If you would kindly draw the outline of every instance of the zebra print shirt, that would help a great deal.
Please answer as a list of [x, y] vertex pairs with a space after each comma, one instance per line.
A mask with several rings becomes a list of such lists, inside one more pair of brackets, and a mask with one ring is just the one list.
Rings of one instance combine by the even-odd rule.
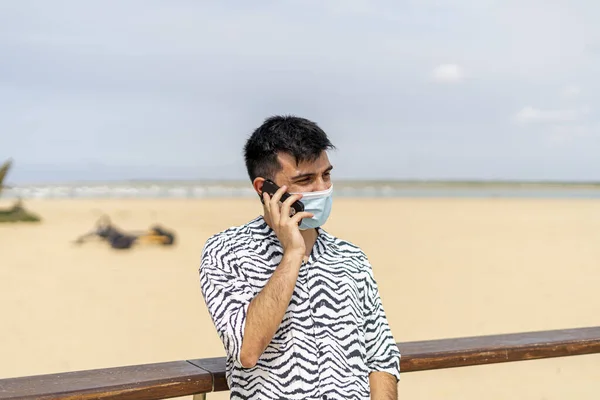
[[231, 399], [300, 399], [305, 400], [370, 399], [369, 372], [384, 371], [399, 379], [400, 354], [387, 322], [371, 267], [366, 256], [358, 247], [334, 237], [321, 229], [308, 261], [301, 266], [295, 289], [288, 308], [277, 332], [256, 365], [251, 368], [241, 367], [240, 354], [248, 305], [266, 284], [281, 260], [283, 250], [275, 233], [261, 216], [244, 225], [230, 228], [209, 238], [203, 249], [199, 272], [202, 293], [212, 319], [226, 352], [226, 373]]

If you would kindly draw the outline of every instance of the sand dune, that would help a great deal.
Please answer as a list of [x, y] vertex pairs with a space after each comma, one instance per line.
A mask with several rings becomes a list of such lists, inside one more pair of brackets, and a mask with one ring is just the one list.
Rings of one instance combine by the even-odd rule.
[[[200, 200], [48, 200], [26, 201], [27, 207], [44, 218], [41, 224], [0, 225], [0, 303], [2, 307], [2, 339], [0, 343], [0, 377], [8, 377], [223, 355], [223, 349], [211, 323], [200, 292], [197, 270], [203, 243], [212, 234], [233, 225], [241, 224], [261, 213], [256, 199]], [[335, 199], [333, 214], [325, 229], [361, 246], [372, 262], [390, 324], [397, 341], [403, 341], [600, 325], [600, 201], [573, 200], [435, 199]], [[597, 399], [600, 388], [600, 355], [585, 356], [406, 374], [399, 385], [401, 399]], [[140, 246], [127, 251], [115, 251], [99, 241], [75, 247], [70, 241], [91, 228], [102, 213], [108, 213], [116, 224], [126, 229], [144, 230], [157, 222], [177, 232], [176, 247]], [[225, 399], [227, 394], [215, 394], [208, 398]]]

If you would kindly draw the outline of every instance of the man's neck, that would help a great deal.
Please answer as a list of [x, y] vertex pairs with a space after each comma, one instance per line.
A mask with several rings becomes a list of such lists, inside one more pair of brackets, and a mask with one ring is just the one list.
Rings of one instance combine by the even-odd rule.
[[[304, 259], [306, 262], [311, 253], [314, 245], [318, 236], [318, 232], [317, 229], [311, 228], [312, 229], [300, 230], [300, 231], [305, 243], [305, 247], [306, 251]], [[265, 220], [266, 223], [272, 228], [271, 224]]]
[[306, 252], [305, 257], [305, 261], [311, 253], [314, 245], [316, 241], [318, 234], [317, 229], [312, 229], [302, 230], [300, 231], [305, 243]]

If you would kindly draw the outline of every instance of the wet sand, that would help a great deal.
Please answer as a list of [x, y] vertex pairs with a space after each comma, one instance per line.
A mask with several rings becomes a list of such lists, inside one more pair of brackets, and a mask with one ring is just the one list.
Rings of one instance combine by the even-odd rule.
[[[233, 225], [242, 224], [262, 212], [256, 199], [136, 200], [28, 200], [24, 205], [44, 218], [41, 224], [0, 224], [0, 303], [2, 307], [2, 339], [0, 343], [0, 378], [225, 355], [211, 322], [200, 292], [197, 269], [203, 244], [211, 234]], [[333, 215], [325, 227], [329, 232], [360, 245], [370, 258], [393, 333], [397, 341], [418, 340], [600, 325], [600, 200], [451, 199], [335, 199]], [[400, 399], [596, 399], [600, 390], [600, 355], [583, 356], [404, 374], [399, 385]], [[71, 241], [91, 228], [102, 212], [110, 215], [114, 223], [123, 229], [144, 230], [157, 223], [177, 232], [177, 245], [170, 248], [146, 245], [118, 252], [99, 241], [76, 246]], [[210, 394], [209, 399], [226, 399], [228, 394]]]

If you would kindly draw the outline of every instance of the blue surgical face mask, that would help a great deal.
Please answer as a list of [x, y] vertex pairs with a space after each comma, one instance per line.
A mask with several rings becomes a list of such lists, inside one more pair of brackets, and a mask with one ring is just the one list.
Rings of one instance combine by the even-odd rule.
[[313, 218], [303, 218], [299, 227], [302, 230], [317, 228], [323, 225], [327, 220], [330, 214], [332, 206], [332, 197], [333, 185], [328, 189], [323, 191], [302, 193], [303, 197], [299, 200], [304, 204], [304, 210], [313, 214]]

